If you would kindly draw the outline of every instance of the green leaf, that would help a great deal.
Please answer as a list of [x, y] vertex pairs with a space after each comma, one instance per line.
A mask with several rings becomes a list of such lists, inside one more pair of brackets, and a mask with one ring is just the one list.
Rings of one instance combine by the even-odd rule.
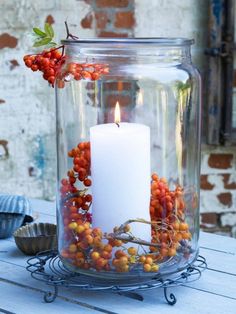
[[46, 38], [47, 34], [39, 29], [40, 28], [33, 28], [34, 33], [39, 36], [44, 38], [45, 36]]
[[50, 42], [48, 45], [51, 47], [57, 46], [57, 43], [54, 42]]
[[54, 36], [54, 31], [52, 27], [49, 23], [45, 23], [44, 29], [46, 34], [47, 34], [48, 37], [53, 38]]
[[53, 38], [50, 38], [46, 37], [42, 39], [35, 42], [33, 46], [34, 47], [38, 47], [46, 45], [50, 43], [52, 39]]

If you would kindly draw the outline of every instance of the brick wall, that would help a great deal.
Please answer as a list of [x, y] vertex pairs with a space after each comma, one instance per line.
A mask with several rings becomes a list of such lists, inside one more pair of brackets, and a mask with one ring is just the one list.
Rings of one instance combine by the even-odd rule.
[[[77, 33], [81, 37], [145, 37], [174, 36], [195, 38], [196, 44], [193, 48], [194, 63], [198, 65], [204, 77], [205, 72], [203, 50], [206, 45], [207, 11], [208, 1], [202, 0], [197, 1], [193, 0], [180, 1], [175, 0], [81, 0], [61, 1], [57, 0], [6, 0], [1, 2], [0, 37], [0, 66], [1, 70], [0, 107], [0, 192], [20, 193], [35, 197], [50, 199], [54, 199], [55, 175], [55, 129], [54, 124], [55, 118], [54, 93], [41, 78], [40, 74], [31, 72], [23, 66], [22, 56], [31, 51], [31, 36], [29, 31], [34, 25], [42, 26], [45, 20], [53, 24], [58, 38], [63, 38], [65, 33], [63, 22], [67, 18], [72, 33]], [[212, 232], [220, 232], [236, 237], [236, 183], [235, 154], [233, 148], [213, 148], [204, 146], [202, 152], [201, 201], [201, 224], [203, 229]], [[117, 94], [118, 86], [112, 85], [106, 92], [107, 98], [111, 94]], [[130, 95], [124, 85], [126, 96], [124, 103]]]
[[91, 7], [91, 11], [85, 15], [81, 22], [83, 28], [91, 28], [95, 29], [97, 37], [133, 37], [134, 33], [135, 20], [134, 5], [135, 0], [85, 0]]
[[210, 232], [218, 233], [236, 237], [236, 149], [232, 147], [218, 148], [204, 146], [202, 150], [201, 181], [201, 226], [203, 230]]

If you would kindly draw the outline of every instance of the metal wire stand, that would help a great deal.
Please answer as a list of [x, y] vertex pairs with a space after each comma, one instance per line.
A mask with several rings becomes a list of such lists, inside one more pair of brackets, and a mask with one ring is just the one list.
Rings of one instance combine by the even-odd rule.
[[173, 293], [168, 293], [167, 289], [173, 287], [177, 286], [198, 280], [201, 276], [202, 272], [206, 269], [207, 265], [205, 258], [199, 255], [193, 264], [189, 265], [186, 269], [171, 276], [171, 280], [165, 277], [161, 278], [154, 278], [146, 282], [134, 285], [132, 284], [128, 285], [110, 285], [97, 283], [88, 276], [78, 274], [67, 269], [60, 259], [57, 251], [47, 251], [38, 254], [27, 261], [28, 266], [26, 268], [34, 279], [44, 282], [48, 285], [54, 287], [53, 291], [47, 291], [44, 295], [44, 301], [50, 303], [54, 301], [58, 294], [58, 286], [71, 287], [75, 287], [83, 290], [94, 291], [108, 291], [124, 295], [142, 301], [143, 297], [137, 293], [139, 291], [148, 290], [156, 288], [164, 288], [164, 297], [169, 305], [173, 305], [178, 301]]

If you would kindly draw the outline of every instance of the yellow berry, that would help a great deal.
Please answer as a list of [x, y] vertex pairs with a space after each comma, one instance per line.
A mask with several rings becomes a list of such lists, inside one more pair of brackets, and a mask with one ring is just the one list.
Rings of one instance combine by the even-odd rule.
[[133, 247], [129, 247], [128, 249], [128, 253], [133, 256], [136, 255], [137, 255], [137, 249]]
[[100, 256], [99, 252], [95, 251], [94, 250], [91, 254], [91, 257], [93, 261], [97, 260]]
[[75, 253], [77, 250], [77, 246], [74, 244], [70, 244], [69, 248], [68, 249], [70, 253]]
[[76, 229], [76, 232], [79, 234], [83, 232], [84, 232], [85, 229], [83, 225], [79, 225]]
[[77, 224], [76, 222], [71, 222], [68, 226], [68, 228], [72, 230], [76, 229], [78, 225]]
[[157, 272], [159, 269], [159, 265], [155, 264], [153, 266], [152, 264], [151, 271], [153, 272]]

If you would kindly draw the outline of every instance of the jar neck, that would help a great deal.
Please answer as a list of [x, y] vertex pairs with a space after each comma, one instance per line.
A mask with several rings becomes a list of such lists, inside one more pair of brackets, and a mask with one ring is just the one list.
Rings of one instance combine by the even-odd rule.
[[191, 62], [191, 45], [167, 46], [163, 46], [155, 44], [131, 45], [108, 45], [98, 44], [94, 45], [82, 43], [77, 44], [71, 44], [65, 45], [66, 50], [65, 51], [67, 56], [71, 59], [77, 59], [77, 58], [81, 61], [90, 62], [93, 60], [99, 61], [108, 60], [115, 62], [122, 59], [129, 60], [128, 62], [137, 61], [141, 61], [145, 63], [159, 62], [164, 63], [172, 63], [170, 62], [178, 63]]

